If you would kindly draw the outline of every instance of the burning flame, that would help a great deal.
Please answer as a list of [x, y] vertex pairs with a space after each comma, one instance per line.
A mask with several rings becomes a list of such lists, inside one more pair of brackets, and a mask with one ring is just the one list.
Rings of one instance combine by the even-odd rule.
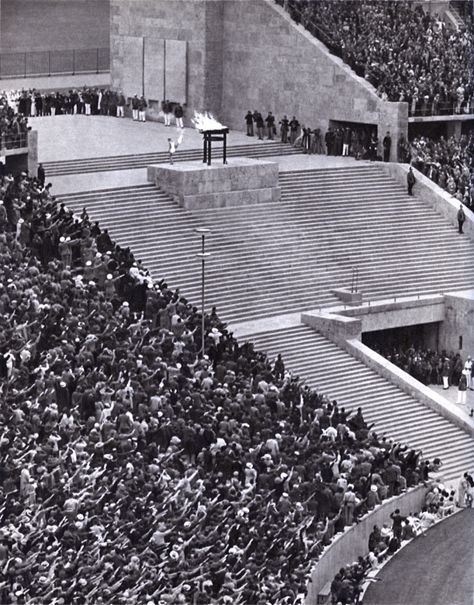
[[195, 127], [197, 129], [201, 131], [214, 130], [218, 130], [222, 129], [226, 127], [217, 120], [208, 112], [201, 113], [196, 111], [194, 113], [194, 118], [191, 120]]

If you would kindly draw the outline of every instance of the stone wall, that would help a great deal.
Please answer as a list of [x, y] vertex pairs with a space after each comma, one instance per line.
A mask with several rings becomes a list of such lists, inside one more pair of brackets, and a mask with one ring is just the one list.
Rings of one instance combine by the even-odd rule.
[[[165, 70], [165, 94], [172, 101], [187, 102], [187, 117], [192, 117], [194, 110], [220, 113], [222, 81], [222, 42], [223, 34], [221, 26], [223, 9], [223, 0], [139, 0], [111, 0], [111, 75], [112, 87], [131, 93], [131, 79], [142, 78], [144, 94], [153, 86], [153, 95], [148, 97], [159, 101], [160, 86], [150, 81], [162, 77], [158, 64], [164, 60]], [[156, 50], [155, 54], [145, 55], [144, 67], [138, 60], [134, 74], [127, 56], [128, 45]], [[184, 89], [183, 98], [176, 98], [178, 90]]]
[[270, 110], [280, 117], [284, 114], [296, 115], [301, 122], [326, 131], [330, 120], [378, 124], [380, 138], [389, 129], [393, 138], [392, 153], [395, 160], [396, 144], [400, 133], [407, 134], [408, 107], [406, 103], [384, 103], [376, 94], [372, 86], [358, 76], [338, 58], [328, 53], [327, 48], [301, 26], [296, 24], [284, 9], [271, 0], [252, 0], [252, 11], [247, 2], [240, 0], [226, 0], [224, 7], [224, 71], [222, 101], [223, 121], [232, 128], [243, 129], [243, 117], [247, 111], [257, 109], [263, 113]]
[[[469, 355], [474, 356], [474, 289], [469, 291], [445, 294], [445, 319], [440, 330], [440, 348], [444, 348], [448, 351], [454, 351], [459, 352], [464, 359]], [[462, 336], [462, 347], [460, 347], [460, 336]]]
[[0, 21], [1, 29], [0, 49], [4, 53], [75, 49], [88, 49], [109, 47], [109, 0], [1, 0], [0, 5], [1, 17]]
[[186, 83], [187, 116], [191, 118], [194, 110], [211, 112], [229, 127], [243, 130], [246, 110], [272, 111], [279, 119], [285, 114], [296, 115], [301, 122], [326, 131], [331, 120], [378, 125], [380, 139], [389, 129], [393, 138], [392, 159], [395, 159], [397, 141], [401, 133], [407, 136], [408, 104], [383, 102], [368, 83], [357, 75], [338, 58], [330, 54], [324, 45], [291, 19], [287, 12], [272, 0], [176, 0], [111, 0], [111, 25], [112, 87], [127, 89], [129, 79], [142, 77], [146, 81], [146, 72], [140, 76], [140, 61], [136, 66], [138, 73], [127, 67], [126, 44], [147, 45], [147, 40], [180, 40], [187, 44]]

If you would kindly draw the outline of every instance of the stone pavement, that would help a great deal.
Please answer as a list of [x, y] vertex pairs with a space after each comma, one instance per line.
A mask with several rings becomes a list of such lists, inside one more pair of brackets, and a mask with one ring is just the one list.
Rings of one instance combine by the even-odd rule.
[[430, 388], [446, 399], [453, 404], [459, 409], [464, 411], [468, 416], [471, 409], [474, 409], [474, 391], [470, 390], [467, 391], [467, 405], [463, 406], [456, 403], [457, 402], [458, 388], [455, 386], [451, 386], [448, 390], [444, 390], [442, 386], [434, 385], [430, 385]]
[[[136, 122], [129, 118], [120, 119], [108, 116], [62, 115], [31, 118], [30, 123], [33, 129], [38, 131], [38, 140], [39, 158], [41, 162], [123, 155], [167, 151], [168, 147], [167, 137], [177, 139], [176, 127], [166, 127], [160, 122]], [[202, 147], [202, 135], [195, 128], [186, 128], [181, 149], [197, 149]], [[231, 131], [228, 137], [228, 145], [239, 145], [256, 143], [257, 139], [236, 131]]]

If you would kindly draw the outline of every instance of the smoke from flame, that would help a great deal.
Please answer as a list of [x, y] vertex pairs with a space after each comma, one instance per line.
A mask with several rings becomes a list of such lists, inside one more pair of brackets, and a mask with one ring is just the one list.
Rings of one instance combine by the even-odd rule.
[[194, 118], [191, 120], [196, 129], [201, 130], [199, 131], [216, 130], [227, 128], [217, 120], [208, 112], [201, 113], [196, 111], [194, 113]]

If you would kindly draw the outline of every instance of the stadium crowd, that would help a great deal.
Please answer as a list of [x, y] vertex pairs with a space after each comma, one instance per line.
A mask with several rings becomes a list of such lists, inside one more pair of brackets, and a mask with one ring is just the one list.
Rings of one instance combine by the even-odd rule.
[[272, 362], [247, 343], [239, 345], [213, 310], [206, 318], [206, 352], [199, 352], [201, 317], [196, 309], [163, 281], [155, 283], [130, 250], [116, 245], [99, 225], [89, 220], [86, 208], [76, 214], [51, 196], [51, 187], [23, 174], [1, 179], [0, 230], [0, 375], [1, 379], [0, 494], [0, 601], [7, 603], [215, 603], [271, 603], [293, 605], [304, 596], [311, 567], [334, 536], [385, 499], [427, 479], [438, 463], [423, 460], [422, 453], [394, 443], [367, 426], [361, 410], [348, 411], [301, 383], [286, 370], [281, 356]]
[[8, 149], [27, 145], [26, 138], [28, 130], [28, 121], [26, 117], [18, 114], [10, 104], [8, 96], [4, 94], [0, 94], [0, 149], [4, 148]]
[[329, 50], [343, 59], [359, 75], [372, 83], [381, 97], [390, 101], [408, 101], [410, 115], [434, 115], [472, 112], [473, 93], [472, 70], [472, 22], [468, 19], [459, 31], [407, 0], [388, 2], [384, 0], [317, 0], [276, 0], [280, 4], [285, 6], [293, 18], [326, 44]]
[[[25, 117], [34, 117], [83, 114], [88, 115], [99, 115], [123, 118], [130, 113], [133, 120], [145, 122], [148, 103], [144, 96], [135, 95], [127, 99], [123, 92], [107, 89], [91, 88], [85, 87], [78, 89], [71, 89], [67, 91], [55, 91], [43, 92], [33, 89], [11, 90], [4, 94], [13, 112]], [[180, 104], [165, 100], [161, 103], [160, 114], [166, 126], [170, 126], [173, 118], [177, 127], [183, 128], [184, 107]]]
[[418, 137], [411, 141], [409, 155], [406, 159], [412, 163], [415, 167], [465, 205], [472, 210], [474, 209], [474, 181], [473, 177], [474, 163], [474, 134], [446, 138], [442, 136], [438, 139], [426, 137]]

